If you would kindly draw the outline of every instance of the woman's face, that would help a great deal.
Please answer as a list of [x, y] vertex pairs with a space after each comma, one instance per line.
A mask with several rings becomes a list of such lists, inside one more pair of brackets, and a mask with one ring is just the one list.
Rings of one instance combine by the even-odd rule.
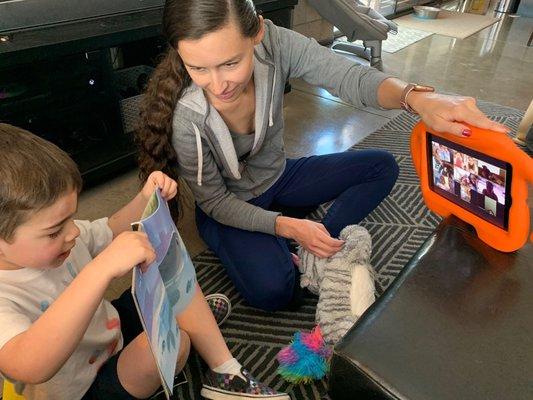
[[254, 38], [243, 37], [239, 27], [235, 22], [231, 22], [219, 30], [209, 33], [196, 40], [185, 40], [179, 41], [177, 50], [184, 63], [185, 67], [193, 82], [204, 90], [211, 104], [230, 103], [235, 102], [247, 87], [253, 74], [254, 64], [254, 46], [260, 43], [264, 36], [263, 21], [260, 16], [261, 29]]

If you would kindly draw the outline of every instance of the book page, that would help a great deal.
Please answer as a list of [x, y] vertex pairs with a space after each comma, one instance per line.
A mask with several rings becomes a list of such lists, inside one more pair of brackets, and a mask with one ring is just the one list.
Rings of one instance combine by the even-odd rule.
[[134, 268], [132, 286], [132, 293], [161, 376], [164, 390], [168, 398], [172, 392], [180, 340], [179, 331], [176, 320], [176, 315], [187, 307], [194, 294], [196, 286], [196, 278], [194, 268], [186, 249], [171, 217], [166, 203], [157, 190], [148, 203], [141, 220], [137, 225], [140, 229], [146, 233], [156, 253], [156, 259], [143, 274], [139, 267]]

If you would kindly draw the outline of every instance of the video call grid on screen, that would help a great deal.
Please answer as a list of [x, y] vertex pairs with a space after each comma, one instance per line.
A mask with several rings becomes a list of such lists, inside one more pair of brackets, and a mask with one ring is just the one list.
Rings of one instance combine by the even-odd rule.
[[511, 166], [507, 163], [482, 154], [432, 134], [427, 133], [430, 189], [474, 214], [503, 229], [507, 230], [510, 201]]

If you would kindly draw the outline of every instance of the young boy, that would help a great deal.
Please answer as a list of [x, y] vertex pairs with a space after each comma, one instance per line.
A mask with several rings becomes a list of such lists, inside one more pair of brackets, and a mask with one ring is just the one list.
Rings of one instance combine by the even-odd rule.
[[[130, 298], [123, 296], [118, 300], [119, 312], [102, 296], [112, 280], [125, 274], [138, 264], [146, 266], [155, 259], [154, 250], [144, 233], [130, 231], [130, 223], [138, 220], [155, 188], [160, 187], [164, 199], [172, 199], [177, 193], [177, 183], [161, 172], [153, 172], [138, 195], [128, 204], [111, 217], [91, 222], [73, 220], [82, 183], [78, 169], [68, 155], [52, 144], [24, 130], [0, 123], [0, 372], [11, 380], [26, 384], [23, 393], [26, 399], [123, 399], [146, 398], [153, 394], [160, 385], [159, 375], [144, 332], [134, 320], [136, 316]], [[198, 285], [188, 308], [176, 317], [181, 329], [181, 340], [176, 371], [180, 370], [186, 361], [191, 341], [210, 368], [202, 392], [206, 398], [216, 398], [214, 393], [223, 392], [227, 399], [250, 398], [288, 399], [288, 395], [277, 393], [253, 379], [231, 355]]]

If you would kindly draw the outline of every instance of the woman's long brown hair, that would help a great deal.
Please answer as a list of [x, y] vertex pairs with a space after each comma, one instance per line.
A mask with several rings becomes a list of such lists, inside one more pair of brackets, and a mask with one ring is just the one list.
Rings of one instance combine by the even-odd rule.
[[[172, 121], [174, 109], [183, 92], [190, 85], [191, 80], [176, 49], [180, 40], [195, 40], [222, 28], [233, 19], [239, 26], [244, 37], [253, 37], [260, 31], [260, 23], [252, 0], [166, 0], [163, 17], [163, 32], [169, 44], [168, 50], [152, 74], [141, 104], [139, 127], [136, 131], [136, 140], [139, 150], [140, 179], [144, 182], [152, 171], [161, 170], [176, 180], [179, 179], [176, 152], [172, 145]], [[171, 209], [175, 218], [179, 215], [177, 204], [173, 202]]]

